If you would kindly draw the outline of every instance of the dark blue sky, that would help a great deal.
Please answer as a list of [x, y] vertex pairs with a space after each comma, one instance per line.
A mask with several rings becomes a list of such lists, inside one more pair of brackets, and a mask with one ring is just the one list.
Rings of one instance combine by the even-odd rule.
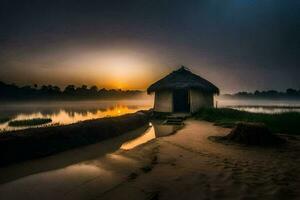
[[[175, 67], [182, 64], [186, 65], [194, 72], [208, 79], [217, 85], [225, 92], [232, 92], [242, 90], [269, 89], [277, 89], [282, 90], [289, 87], [300, 88], [300, 0], [200, 0], [178, 1], [174, 0], [98, 1], [26, 1], [2, 0], [0, 6], [0, 22], [1, 26], [0, 37], [0, 80], [22, 84], [38, 83], [43, 84], [57, 84], [63, 86], [70, 83], [82, 84], [80, 83], [95, 84], [99, 86], [143, 89], [153, 81], [167, 73]], [[109, 78], [115, 82], [121, 79], [117, 84], [111, 84]], [[110, 73], [112, 68], [114, 73]]]

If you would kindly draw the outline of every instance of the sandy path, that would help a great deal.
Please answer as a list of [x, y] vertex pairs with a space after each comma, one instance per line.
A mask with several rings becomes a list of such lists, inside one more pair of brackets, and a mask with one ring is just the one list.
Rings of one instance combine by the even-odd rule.
[[277, 149], [250, 148], [234, 145], [225, 145], [212, 142], [206, 138], [211, 135], [223, 135], [228, 133], [229, 129], [217, 127], [207, 122], [188, 120], [185, 127], [173, 135], [156, 139], [130, 150], [118, 150], [113, 153], [91, 160], [50, 171], [35, 174], [0, 185], [0, 199], [38, 199], [64, 199], [186, 199], [299, 199], [300, 191], [296, 190], [300, 187], [300, 181], [299, 177], [300, 169], [300, 140], [290, 140], [288, 147]]

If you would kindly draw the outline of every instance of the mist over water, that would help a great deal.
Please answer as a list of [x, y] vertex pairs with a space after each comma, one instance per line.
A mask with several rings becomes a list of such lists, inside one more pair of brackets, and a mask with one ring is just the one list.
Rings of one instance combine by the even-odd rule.
[[275, 113], [292, 112], [300, 112], [300, 101], [298, 100], [281, 100], [259, 99], [228, 99], [220, 97], [215, 98], [215, 107], [217, 104], [217, 107], [222, 108], [230, 108], [239, 110], [244, 111], [256, 113], [266, 113], [271, 114]]
[[[66, 101], [34, 102], [2, 103], [0, 106], [0, 118], [8, 118], [9, 120], [4, 122], [0, 122], [0, 131], [16, 130], [29, 128], [29, 126], [21, 126], [15, 127], [9, 126], [9, 121], [20, 120], [26, 120], [40, 118], [50, 118], [53, 122], [41, 125], [31, 126], [30, 127], [36, 127], [71, 124], [81, 121], [107, 117], [113, 117], [136, 112], [140, 110], [147, 110], [153, 107], [153, 98], [144, 99], [144, 98], [137, 100], [104, 100], [82, 101]], [[220, 107], [227, 107], [250, 112], [263, 113], [300, 112], [300, 101], [284, 100], [269, 100], [253, 99], [249, 100], [245, 99], [226, 99], [219, 97], [215, 97], [215, 106]]]
[[45, 102], [37, 102], [15, 103], [8, 103], [0, 105], [0, 118], [9, 118], [9, 120], [0, 124], [0, 131], [10, 130], [14, 130], [28, 128], [27, 126], [13, 127], [9, 126], [9, 121], [17, 120], [25, 120], [39, 118], [51, 118], [52, 122], [44, 125], [34, 126], [33, 127], [47, 126], [52, 125], [63, 125], [75, 123], [81, 121], [92, 119], [102, 118], [107, 117], [113, 117], [136, 112], [140, 110], [146, 110], [151, 108], [154, 103], [150, 100], [125, 100], [113, 101], [79, 101]]

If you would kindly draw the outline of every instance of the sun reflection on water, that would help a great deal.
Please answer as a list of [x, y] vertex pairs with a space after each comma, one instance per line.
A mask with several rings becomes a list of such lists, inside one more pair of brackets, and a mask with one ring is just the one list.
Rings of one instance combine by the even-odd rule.
[[[107, 107], [106, 109], [101, 108], [97, 109], [73, 110], [75, 109], [59, 109], [54, 112], [46, 113], [39, 111], [26, 114], [22, 113], [16, 115], [10, 120], [25, 120], [37, 118], [51, 118], [52, 122], [48, 124], [44, 125], [34, 126], [36, 127], [54, 125], [63, 125], [75, 123], [81, 121], [89, 120], [94, 119], [100, 118], [120, 116], [126, 114], [137, 112], [139, 110], [143, 109], [147, 109], [147, 107], [135, 106], [129, 106], [117, 104], [117, 105]], [[8, 122], [0, 124], [0, 130], [14, 130], [28, 128], [26, 127], [13, 127], [9, 126]]]

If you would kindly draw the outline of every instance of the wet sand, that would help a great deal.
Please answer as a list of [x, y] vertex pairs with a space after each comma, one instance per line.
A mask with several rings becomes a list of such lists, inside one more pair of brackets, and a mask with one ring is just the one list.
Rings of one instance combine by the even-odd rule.
[[[132, 149], [128, 148], [120, 149], [113, 148], [106, 152], [101, 150], [105, 143], [107, 148], [111, 145], [112, 140], [102, 142], [97, 144], [99, 149], [86, 147], [56, 155], [51, 158], [53, 163], [59, 156], [66, 160], [73, 159], [73, 162], [68, 162], [64, 165], [60, 165], [50, 168], [13, 177], [7, 178], [22, 168], [24, 172], [33, 166], [31, 162], [5, 169], [0, 169], [2, 183], [0, 187], [0, 199], [118, 199], [246, 199], [296, 199], [300, 197], [300, 181], [299, 177], [300, 171], [300, 142], [299, 138], [290, 139], [287, 146], [280, 148], [270, 148], [266, 149], [216, 143], [207, 139], [208, 136], [226, 134], [231, 130], [215, 126], [208, 122], [188, 120], [184, 128], [178, 130], [176, 134], [164, 137], [156, 138]], [[47, 158], [35, 161], [35, 169], [45, 167]], [[86, 154], [82, 159], [74, 160], [79, 154]], [[99, 157], [94, 151], [99, 151]], [[94, 155], [89, 157], [89, 153]]]

